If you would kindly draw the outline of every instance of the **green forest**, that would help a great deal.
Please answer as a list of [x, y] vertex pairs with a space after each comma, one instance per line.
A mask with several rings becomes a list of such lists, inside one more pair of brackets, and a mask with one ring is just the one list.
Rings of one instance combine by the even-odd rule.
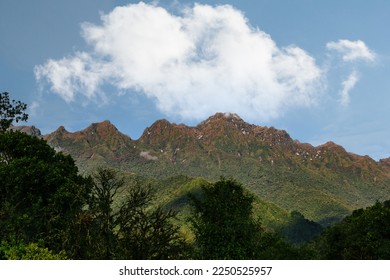
[[[172, 183], [179, 178], [158, 182], [135, 176], [130, 176], [116, 169], [101, 166], [89, 174], [81, 174], [72, 157], [56, 151], [40, 138], [9, 129], [12, 124], [27, 120], [26, 104], [11, 99], [8, 93], [0, 93], [0, 259], [28, 260], [39, 259], [73, 259], [77, 260], [94, 259], [123, 259], [136, 260], [159, 259], [253, 259], [390, 259], [390, 201], [378, 202], [370, 207], [356, 210], [339, 222], [325, 228], [304, 218], [297, 210], [291, 213], [292, 224], [276, 230], [264, 225], [265, 219], [257, 208], [268, 207], [239, 182], [232, 178], [221, 178], [213, 183], [200, 178], [193, 180], [195, 187], [182, 190], [182, 200], [166, 204], [157, 190], [163, 185]], [[187, 207], [173, 207], [183, 204]]]

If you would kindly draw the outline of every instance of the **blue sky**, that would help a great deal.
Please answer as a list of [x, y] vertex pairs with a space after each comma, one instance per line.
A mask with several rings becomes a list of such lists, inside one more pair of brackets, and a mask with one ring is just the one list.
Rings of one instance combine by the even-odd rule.
[[80, 130], [92, 123], [108, 119], [122, 131], [134, 139], [138, 138], [146, 127], [158, 119], [165, 118], [172, 122], [194, 125], [217, 112], [230, 112], [239, 114], [247, 122], [284, 129], [295, 139], [317, 145], [330, 141], [343, 145], [349, 151], [378, 159], [390, 156], [390, 131], [389, 120], [390, 98], [390, 16], [390, 1], [366, 1], [346, 0], [317, 1], [307, 0], [285, 1], [270, 0], [212, 1], [100, 1], [92, 0], [76, 1], [22, 0], [0, 2], [0, 91], [8, 91], [13, 98], [28, 103], [30, 116], [28, 124], [37, 126], [46, 134], [63, 125], [70, 131]]

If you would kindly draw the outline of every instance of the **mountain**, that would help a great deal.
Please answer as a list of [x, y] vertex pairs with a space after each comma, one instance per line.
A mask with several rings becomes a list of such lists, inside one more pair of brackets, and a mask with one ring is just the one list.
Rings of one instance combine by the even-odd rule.
[[85, 129], [73, 133], [69, 132], [62, 126], [52, 133], [44, 136], [43, 138], [57, 151], [62, 151], [68, 154], [71, 154], [76, 161], [79, 167], [83, 170], [90, 170], [102, 165], [109, 165], [115, 167], [120, 167], [124, 161], [125, 162], [135, 156], [134, 149], [135, 142], [129, 137], [118, 131], [117, 128], [108, 121], [104, 121], [100, 123], [94, 123]]
[[133, 173], [158, 179], [164, 179], [181, 174], [195, 178], [200, 177], [210, 180], [218, 180], [220, 176], [232, 177], [241, 182], [252, 192], [288, 211], [298, 211], [311, 220], [327, 225], [339, 220], [355, 209], [365, 207], [374, 204], [376, 200], [390, 199], [390, 176], [389, 159], [377, 162], [367, 156], [361, 156], [347, 152], [344, 148], [332, 142], [316, 147], [292, 139], [286, 131], [249, 124], [235, 114], [218, 113], [194, 127], [171, 123], [166, 120], [159, 120], [146, 129], [138, 140], [134, 140], [118, 131], [109, 121], [93, 124], [84, 130], [72, 133], [61, 127], [54, 132], [43, 137], [52, 146], [57, 150], [71, 154], [80, 168], [85, 171], [91, 170], [101, 165], [108, 165]]
[[382, 167], [388, 169], [390, 174], [390, 156], [389, 158], [381, 159], [379, 162]]
[[34, 126], [11, 126], [9, 129], [9, 130], [18, 131], [25, 133], [29, 135], [38, 136], [36, 137], [41, 137], [42, 135], [40, 130]]

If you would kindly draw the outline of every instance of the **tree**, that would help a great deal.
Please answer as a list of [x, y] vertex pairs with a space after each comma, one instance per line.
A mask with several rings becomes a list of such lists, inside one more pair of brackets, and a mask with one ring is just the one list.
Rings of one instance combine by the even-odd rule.
[[119, 229], [117, 233], [119, 245], [119, 250], [123, 258], [128, 259], [177, 259], [184, 258], [186, 253], [186, 248], [184, 240], [179, 233], [179, 228], [172, 223], [177, 214], [171, 210], [165, 210], [160, 206], [153, 205], [153, 194], [150, 187], [144, 188], [137, 185], [131, 189], [127, 198], [120, 208], [118, 219]]
[[4, 132], [5, 131], [10, 127], [13, 122], [26, 121], [27, 121], [28, 117], [28, 115], [24, 112], [27, 108], [26, 104], [21, 102], [21, 101], [10, 100], [9, 93], [5, 92], [1, 92], [3, 93], [0, 93], [0, 132]]
[[313, 239], [317, 236], [323, 231], [323, 227], [321, 225], [307, 219], [298, 211], [292, 211], [290, 215], [290, 221], [279, 228], [279, 232], [291, 243], [299, 245], [302, 245], [307, 242]]
[[242, 185], [232, 180], [223, 179], [211, 185], [203, 185], [202, 190], [200, 195], [190, 194], [190, 201], [193, 208], [193, 217], [191, 220], [195, 235], [195, 242], [198, 258], [207, 259], [253, 259], [257, 256], [261, 238], [263, 231], [259, 222], [253, 219], [252, 214], [252, 208], [253, 196], [245, 192]]
[[174, 226], [171, 221], [175, 217], [175, 213], [170, 210], [166, 211], [162, 207], [153, 205], [153, 195], [150, 187], [137, 184], [130, 186], [125, 186], [125, 182], [124, 178], [120, 176], [118, 172], [112, 169], [103, 168], [98, 170], [94, 177], [95, 181], [90, 200], [90, 213], [92, 218], [93, 238], [91, 245], [95, 254], [90, 258], [105, 259], [176, 259], [182, 256], [184, 243], [178, 232], [178, 227]]
[[74, 243], [73, 234], [90, 189], [90, 179], [78, 175], [78, 170], [72, 158], [56, 152], [43, 140], [20, 132], [7, 131], [0, 134], [0, 239], [12, 242], [16, 240], [28, 244], [43, 241], [44, 246], [56, 253], [64, 250], [72, 256], [72, 252], [77, 251], [77, 244]]
[[0, 259], [15, 260], [66, 260], [67, 258], [65, 251], [61, 251], [60, 253], [56, 254], [47, 248], [44, 247], [40, 244], [36, 243], [31, 243], [27, 245], [20, 243], [10, 244], [4, 241], [0, 245]]
[[363, 259], [365, 260], [380, 259], [390, 260], [390, 200], [383, 202], [378, 202], [374, 205], [365, 209], [360, 209], [353, 211], [353, 213], [345, 218], [339, 223], [329, 228], [318, 238], [314, 244], [314, 248], [319, 252], [319, 257], [323, 259]]
[[95, 241], [98, 246], [96, 249], [97, 257], [104, 259], [112, 259], [117, 251], [115, 236], [115, 229], [117, 226], [117, 213], [113, 208], [114, 198], [117, 193], [124, 185], [124, 179], [118, 176], [118, 174], [115, 170], [106, 168], [99, 168], [94, 175], [94, 183], [91, 194], [90, 204], [90, 208], [93, 216], [95, 228], [95, 232], [99, 232]]
[[264, 230], [261, 225], [259, 218], [254, 216], [253, 209], [254, 196], [245, 191], [241, 184], [231, 179], [223, 179], [213, 184], [203, 184], [199, 193], [190, 193], [189, 197], [192, 208], [192, 216], [190, 219], [195, 236], [195, 253], [194, 258], [201, 259], [300, 259], [303, 255], [299, 249], [286, 243], [280, 235], [274, 232]]

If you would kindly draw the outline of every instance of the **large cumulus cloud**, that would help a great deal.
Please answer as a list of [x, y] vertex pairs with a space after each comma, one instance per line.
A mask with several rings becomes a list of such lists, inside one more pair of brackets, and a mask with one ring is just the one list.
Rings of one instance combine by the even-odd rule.
[[197, 4], [190, 8], [183, 9], [179, 14], [173, 14], [162, 7], [141, 3], [116, 8], [108, 14], [102, 15], [100, 24], [84, 23], [82, 27], [82, 35], [90, 47], [90, 51], [80, 51], [60, 59], [50, 59], [45, 63], [34, 68], [37, 80], [48, 85], [51, 91], [59, 95], [67, 102], [72, 102], [81, 98], [85, 101], [104, 102], [115, 96], [114, 92], [105, 92], [102, 88], [107, 84], [122, 92], [127, 92], [131, 96], [135, 91], [144, 94], [153, 100], [160, 111], [171, 116], [176, 116], [186, 119], [203, 119], [217, 111], [237, 113], [249, 120], [268, 120], [279, 116], [288, 109], [316, 104], [323, 88], [323, 73], [313, 57], [297, 46], [277, 46], [270, 36], [258, 28], [252, 27], [241, 12], [229, 5], [213, 6]]

